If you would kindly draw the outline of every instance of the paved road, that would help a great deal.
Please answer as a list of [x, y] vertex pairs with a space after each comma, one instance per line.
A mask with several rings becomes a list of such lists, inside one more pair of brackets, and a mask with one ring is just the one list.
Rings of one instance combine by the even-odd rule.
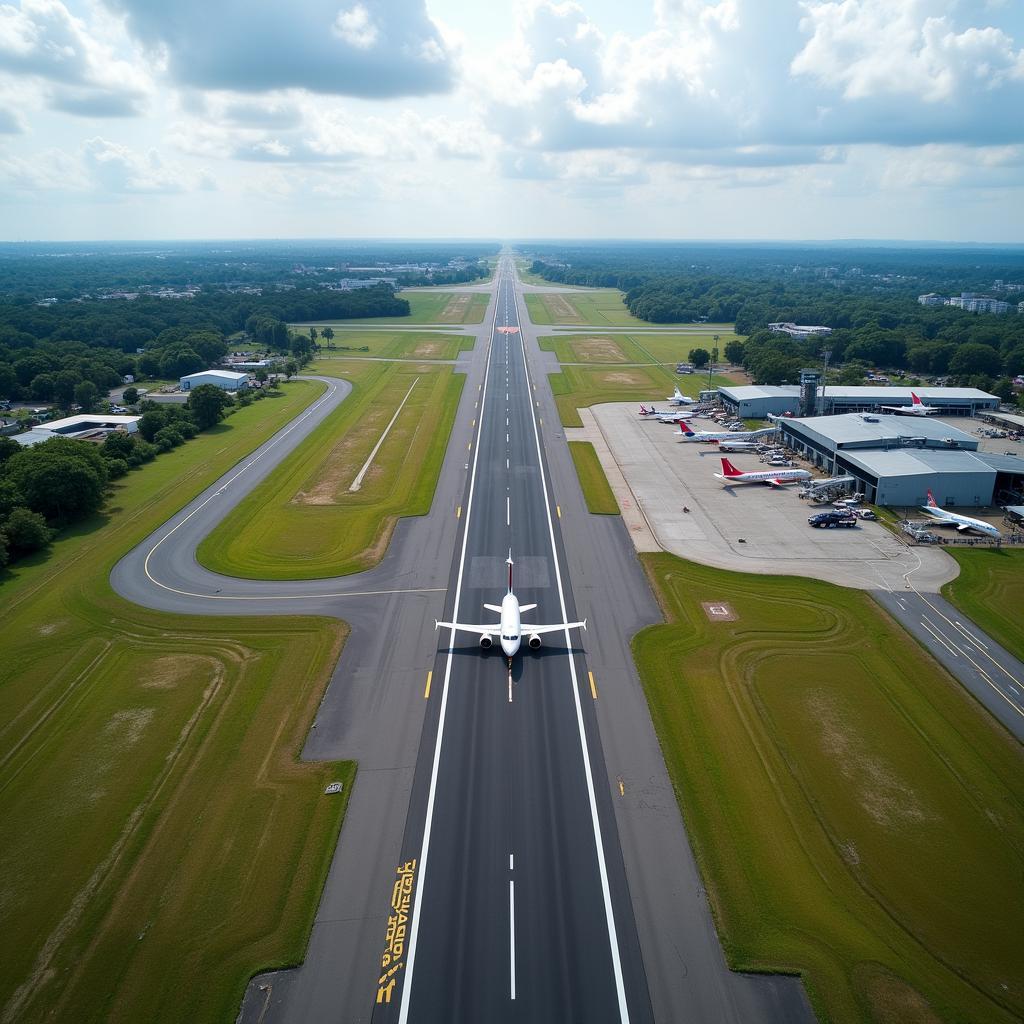
[[935, 658], [999, 721], [1020, 741], [1024, 743], [1024, 664], [990, 638], [956, 608], [939, 595], [907, 591], [874, 591], [874, 598], [932, 653]]
[[[504, 334], [490, 335], [494, 303], [467, 368], [467, 384], [430, 516], [400, 521], [384, 561], [371, 572], [338, 580], [276, 582], [231, 580], [206, 571], [193, 558], [198, 540], [343, 399], [346, 384], [326, 378], [326, 396], [163, 526], [114, 568], [113, 584], [125, 596], [157, 609], [218, 614], [316, 613], [344, 617], [353, 627], [304, 751], [305, 758], [356, 757], [360, 770], [303, 967], [254, 979], [241, 1010], [245, 1021], [363, 1021], [407, 1007], [410, 1020], [559, 1019], [652, 1018], [665, 1021], [812, 1021], [798, 980], [738, 976], [727, 971], [629, 652], [629, 636], [660, 616], [620, 519], [587, 515], [543, 371], [551, 367], [528, 322], [509, 341], [509, 442], [501, 431]], [[461, 564], [460, 615], [500, 596], [503, 553], [509, 542], [516, 546], [521, 599], [538, 601], [543, 617], [574, 616], [576, 600], [592, 627], [575, 641], [587, 649], [587, 660], [556, 642], [516, 663], [512, 705], [500, 661], [459, 640], [452, 657], [425, 872], [422, 843], [450, 652], [433, 631], [433, 619], [452, 612]], [[392, 904], [407, 899], [421, 930], [408, 988], [396, 979], [391, 1003], [376, 1004], [382, 970]], [[530, 451], [530, 395], [534, 395], [541, 453]], [[489, 411], [480, 413], [485, 373], [498, 376]], [[516, 1004], [511, 1001], [512, 907], [516, 916]], [[537, 391], [526, 390], [526, 368], [513, 358], [520, 337]], [[506, 524], [502, 477], [519, 498]], [[473, 457], [479, 466], [474, 510], [467, 497]], [[427, 671], [434, 672], [428, 700], [424, 700]], [[509, 468], [494, 447], [508, 446]], [[550, 527], [542, 505], [556, 505]], [[564, 582], [559, 596], [555, 556]]]

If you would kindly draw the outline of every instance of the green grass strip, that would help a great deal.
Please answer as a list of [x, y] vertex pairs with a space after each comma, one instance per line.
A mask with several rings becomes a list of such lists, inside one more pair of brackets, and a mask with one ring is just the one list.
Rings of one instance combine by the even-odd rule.
[[[200, 545], [196, 556], [203, 565], [218, 573], [255, 579], [305, 579], [330, 577], [363, 571], [381, 560], [398, 517], [428, 514], [465, 379], [444, 365], [385, 363], [348, 363], [330, 360], [328, 372], [342, 373], [354, 382], [354, 392], [284, 462], [225, 518]], [[348, 489], [415, 380], [415, 388], [376, 456], [359, 492]]]
[[1024, 551], [1004, 548], [962, 549], [950, 546], [945, 549], [960, 565], [960, 575], [942, 588], [943, 596], [960, 609], [982, 629], [1020, 660], [1024, 661], [1024, 630], [1020, 616], [1024, 608]]
[[593, 514], [618, 515], [620, 511], [613, 493], [602, 468], [595, 449], [591, 442], [577, 441], [569, 441], [569, 447], [589, 512]]
[[[302, 763], [297, 758], [347, 631], [343, 623], [324, 619], [181, 616], [152, 612], [120, 599], [109, 587], [109, 571], [121, 556], [308, 405], [324, 389], [318, 383], [292, 382], [281, 395], [240, 410], [220, 426], [120, 479], [104, 512], [62, 536], [47, 557], [21, 563], [3, 576], [3, 675], [0, 685], [0, 899], [0, 1012], [20, 1022], [95, 1021], [215, 1022], [233, 1019], [249, 976], [266, 966], [294, 964], [302, 959], [355, 774], [354, 763]], [[342, 797], [323, 797], [323, 785], [336, 778], [346, 783]]]
[[[810, 580], [743, 575], [696, 565], [666, 554], [641, 555], [668, 622], [642, 631], [633, 640], [634, 655], [729, 963], [738, 970], [801, 973], [820, 1019], [835, 1021], [1012, 1021], [1024, 1016], [1024, 980], [1019, 939], [1024, 930], [1024, 903], [1007, 895], [1024, 867], [1024, 755], [1018, 745], [865, 594]], [[726, 606], [731, 620], [709, 620], [706, 605]]]

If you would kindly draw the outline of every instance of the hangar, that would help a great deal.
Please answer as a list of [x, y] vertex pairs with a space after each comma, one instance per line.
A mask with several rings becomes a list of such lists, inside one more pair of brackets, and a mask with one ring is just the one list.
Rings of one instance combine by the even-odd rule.
[[1024, 483], [1024, 459], [979, 452], [979, 439], [941, 421], [892, 415], [851, 414], [779, 421], [782, 441], [834, 476], [853, 475], [868, 501], [881, 505], [908, 506], [924, 504], [929, 488], [942, 506], [990, 507], [1003, 491], [1020, 490]]
[[221, 370], [207, 370], [180, 377], [180, 390], [187, 391], [204, 384], [211, 384], [224, 390], [233, 391], [244, 389], [248, 386], [251, 376], [247, 373], [234, 372]]
[[[940, 408], [943, 415], [973, 416], [983, 412], [997, 410], [1000, 401], [998, 397], [974, 388], [867, 386], [833, 386], [818, 388], [817, 411], [823, 415], [834, 415], [849, 412], [878, 412], [882, 406], [905, 406], [909, 409], [912, 404], [911, 391], [917, 394], [924, 404]], [[765, 418], [769, 415], [797, 415], [800, 411], [800, 387], [796, 385], [768, 386], [720, 386], [719, 395], [726, 410], [742, 418]]]
[[137, 431], [137, 424], [140, 417], [136, 415], [114, 415], [97, 413], [76, 415], [49, 422], [31, 429], [25, 433], [14, 436], [14, 440], [24, 446], [29, 447], [57, 436], [83, 440], [101, 441], [110, 433], [117, 430], [133, 433]]

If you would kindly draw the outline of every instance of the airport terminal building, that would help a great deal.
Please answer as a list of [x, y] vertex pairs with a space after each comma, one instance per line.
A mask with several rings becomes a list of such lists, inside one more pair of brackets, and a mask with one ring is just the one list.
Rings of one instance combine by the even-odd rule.
[[947, 424], [933, 419], [892, 415], [845, 414], [833, 416], [782, 420], [779, 424], [782, 441], [833, 476], [853, 476], [869, 503], [900, 507], [924, 505], [929, 488], [941, 506], [988, 507], [998, 502], [1000, 493], [1024, 488], [1024, 459], [979, 452], [979, 439]]
[[[882, 406], [912, 407], [912, 390], [923, 403], [941, 409], [940, 415], [970, 417], [986, 411], [998, 410], [999, 398], [975, 388], [867, 386], [836, 386], [818, 387], [816, 413], [826, 416], [855, 412], [879, 412]], [[797, 415], [811, 412], [801, 409], [801, 388], [797, 385], [769, 386], [752, 385], [720, 387], [719, 395], [725, 409], [740, 418], [762, 419], [770, 415]]]

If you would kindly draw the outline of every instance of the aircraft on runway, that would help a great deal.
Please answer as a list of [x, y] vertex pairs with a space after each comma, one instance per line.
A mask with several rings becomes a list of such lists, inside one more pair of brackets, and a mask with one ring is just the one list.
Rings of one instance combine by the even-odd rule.
[[721, 441], [738, 441], [742, 440], [751, 441], [757, 438], [776, 433], [774, 427], [751, 431], [693, 431], [684, 420], [679, 421], [681, 436], [676, 440], [691, 442], [717, 443]]
[[942, 509], [936, 503], [931, 491], [927, 491], [928, 500], [927, 505], [921, 507], [921, 511], [933, 519], [938, 526], [955, 526], [959, 532], [974, 530], [996, 539], [1001, 539], [1001, 533], [997, 528], [981, 520], [965, 516]]
[[518, 652], [523, 635], [527, 636], [527, 642], [530, 649], [535, 650], [541, 646], [541, 635], [573, 628], [586, 629], [586, 621], [540, 625], [521, 622], [521, 612], [536, 609], [536, 604], [521, 605], [513, 591], [513, 562], [510, 549], [506, 563], [508, 567], [508, 590], [500, 605], [484, 604], [484, 608], [500, 614], [500, 622], [491, 624], [468, 624], [435, 620], [435, 629], [445, 627], [479, 634], [479, 645], [487, 651], [493, 644], [495, 634], [500, 638], [500, 645], [505, 655], [510, 659]]
[[809, 479], [812, 475], [809, 471], [801, 469], [785, 469], [749, 472], [739, 471], [728, 459], [723, 457], [722, 462], [723, 472], [714, 474], [716, 478], [721, 480], [725, 486], [729, 486], [736, 483], [763, 483], [773, 486], [779, 486], [799, 480]]
[[666, 398], [669, 403], [676, 406], [685, 405], [690, 405], [694, 404], [696, 400], [688, 396], [683, 395], [677, 386], [675, 386], [673, 395]]
[[921, 416], [936, 414], [942, 410], [938, 407], [928, 406], [922, 403], [918, 395], [912, 391], [911, 393], [912, 403], [911, 407], [903, 406], [888, 406], [884, 405], [880, 406], [881, 410], [897, 414]]

